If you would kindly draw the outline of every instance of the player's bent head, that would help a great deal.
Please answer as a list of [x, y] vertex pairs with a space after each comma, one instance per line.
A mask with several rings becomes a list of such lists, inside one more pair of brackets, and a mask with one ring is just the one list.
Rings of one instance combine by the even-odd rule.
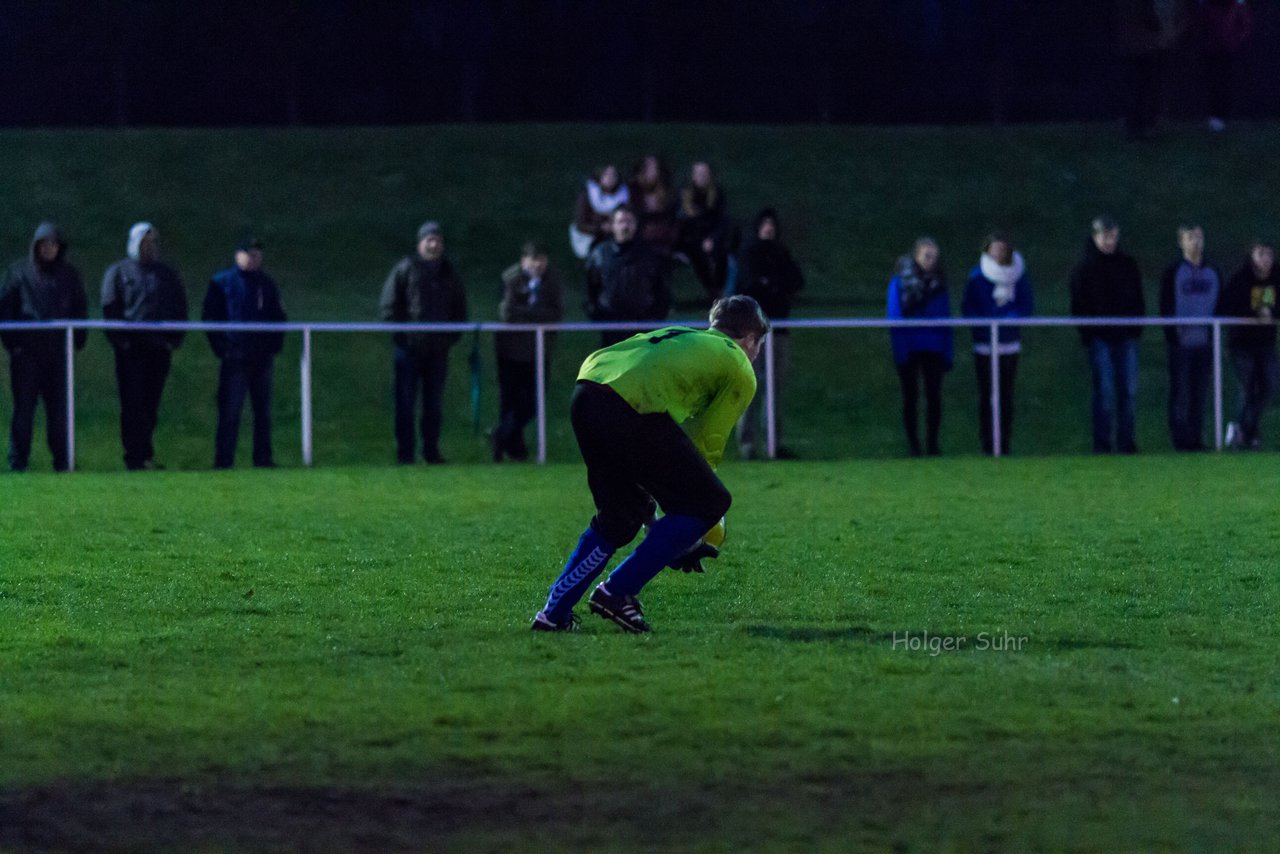
[[721, 332], [734, 339], [763, 338], [769, 331], [770, 323], [759, 304], [754, 298], [744, 295], [735, 295], [716, 299], [710, 310], [709, 321], [711, 328]]

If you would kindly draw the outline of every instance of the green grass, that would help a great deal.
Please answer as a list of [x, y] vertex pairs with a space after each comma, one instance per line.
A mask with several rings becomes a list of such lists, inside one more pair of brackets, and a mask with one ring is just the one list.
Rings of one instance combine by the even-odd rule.
[[[526, 625], [590, 511], [580, 467], [333, 468], [314, 472], [33, 475], [0, 479], [0, 758], [0, 848], [206, 848], [834, 850], [1267, 848], [1280, 836], [1277, 647], [1276, 496], [1280, 478], [1256, 456], [968, 460], [726, 465], [723, 474], [736, 495], [726, 553], [704, 577], [665, 573], [643, 597], [655, 634], [630, 638], [588, 614], [580, 636], [532, 636]], [[894, 648], [895, 637], [966, 637], [964, 649], [938, 654]], [[1021, 638], [1018, 649], [980, 649], [982, 636]]]
[[[23, 255], [37, 220], [52, 215], [63, 222], [92, 295], [106, 264], [122, 255], [128, 225], [144, 216], [156, 223], [198, 309], [209, 274], [230, 262], [230, 246], [247, 224], [258, 230], [294, 320], [374, 320], [381, 281], [427, 217], [444, 222], [449, 253], [464, 274], [476, 320], [495, 319], [499, 274], [529, 236], [546, 240], [569, 281], [571, 317], [580, 318], [581, 287], [564, 232], [584, 172], [608, 159], [626, 166], [646, 150], [664, 151], [677, 171], [705, 156], [717, 166], [735, 216], [746, 220], [763, 204], [775, 205], [809, 280], [801, 316], [880, 316], [893, 259], [923, 232], [939, 238], [957, 299], [984, 232], [997, 225], [1009, 230], [1027, 258], [1041, 314], [1065, 314], [1067, 277], [1094, 213], [1109, 209], [1123, 224], [1123, 241], [1141, 260], [1153, 308], [1159, 271], [1175, 255], [1174, 226], [1189, 217], [1205, 224], [1211, 255], [1232, 267], [1255, 234], [1275, 238], [1280, 164], [1273, 156], [1277, 125], [1242, 125], [1221, 136], [1183, 125], [1147, 146], [1125, 143], [1115, 128], [1098, 125], [998, 128], [901, 128], [591, 125], [263, 130], [0, 131], [1, 230], [11, 257]], [[896, 387], [884, 331], [797, 335], [793, 384], [785, 400], [789, 443], [811, 458], [886, 457], [901, 454]], [[316, 460], [323, 465], [383, 463], [392, 458], [389, 346], [382, 336], [321, 335], [316, 339]], [[1019, 385], [1018, 453], [1047, 455], [1088, 449], [1087, 371], [1073, 332], [1038, 330], [1028, 334]], [[194, 336], [176, 358], [158, 437], [158, 459], [177, 469], [206, 468], [211, 462], [216, 365], [201, 336]], [[121, 468], [113, 374], [106, 341], [96, 333], [79, 361], [78, 466], [92, 471]], [[977, 451], [973, 370], [962, 344], [956, 372], [947, 380], [943, 448], [952, 453]], [[1157, 332], [1148, 331], [1144, 351], [1138, 439], [1146, 449], [1165, 448], [1163, 355]], [[551, 451], [556, 460], [575, 458], [562, 407], [574, 370], [596, 336], [563, 336], [552, 384]], [[461, 349], [450, 380], [444, 450], [455, 460], [485, 459], [484, 438], [473, 435]], [[278, 368], [277, 437], [282, 463], [298, 463], [297, 336]], [[497, 419], [491, 340], [485, 336], [485, 426]], [[679, 273], [680, 317], [693, 318], [696, 286], [687, 270]], [[47, 465], [48, 454], [38, 442], [33, 466]], [[1, 396], [0, 423], [8, 418], [9, 401]]]

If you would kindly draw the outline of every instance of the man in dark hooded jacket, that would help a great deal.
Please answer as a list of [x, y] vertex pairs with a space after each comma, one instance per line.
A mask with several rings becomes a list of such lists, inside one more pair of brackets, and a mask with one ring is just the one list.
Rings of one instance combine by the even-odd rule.
[[[0, 334], [3, 345], [9, 353], [13, 401], [13, 413], [10, 433], [9, 462], [12, 471], [24, 471], [28, 466], [37, 401], [43, 398], [46, 415], [46, 433], [55, 471], [67, 471], [70, 464], [67, 446], [68, 425], [65, 333], [60, 330], [11, 330]], [[35, 230], [28, 257], [11, 265], [0, 288], [0, 321], [42, 321], [87, 318], [87, 298], [80, 274], [66, 259], [67, 244], [58, 226], [51, 222], [44, 222]], [[83, 349], [87, 331], [78, 328], [73, 335], [75, 349]]]
[[[1094, 453], [1109, 453], [1113, 450], [1111, 432], [1115, 420], [1115, 449], [1122, 453], [1135, 453], [1135, 411], [1138, 382], [1138, 339], [1141, 333], [1141, 326], [1104, 326], [1087, 325], [1079, 327], [1079, 333], [1088, 351], [1093, 379], [1092, 401], [1093, 449]], [[1082, 259], [1072, 272], [1070, 282], [1072, 316], [1080, 317], [1142, 317], [1145, 313], [1141, 271], [1134, 257], [1119, 250], [1119, 225], [1107, 215], [1093, 219], [1091, 237]]]
[[[113, 347], [121, 409], [120, 422], [125, 467], [130, 470], [154, 469], [152, 436], [156, 427], [160, 400], [170, 370], [173, 351], [183, 342], [183, 331], [137, 331], [107, 330], [106, 335]], [[149, 222], [138, 222], [130, 229], [126, 257], [107, 268], [102, 284], [101, 299], [103, 319], [136, 322], [186, 321], [188, 317], [187, 296], [178, 273], [160, 260], [158, 234]]]

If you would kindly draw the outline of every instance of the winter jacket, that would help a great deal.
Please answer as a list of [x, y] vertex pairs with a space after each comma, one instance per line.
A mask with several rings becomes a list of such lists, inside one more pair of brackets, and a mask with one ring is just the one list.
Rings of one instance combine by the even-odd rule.
[[[216, 274], [210, 281], [203, 305], [202, 320], [213, 322], [263, 323], [282, 323], [287, 320], [275, 280], [261, 270], [249, 272], [234, 266]], [[284, 332], [208, 331], [207, 336], [214, 353], [220, 359], [230, 361], [254, 361], [272, 357], [282, 351]]]
[[[102, 314], [104, 319], [135, 322], [187, 321], [188, 317], [187, 295], [178, 273], [168, 265], [158, 262], [144, 263], [131, 257], [111, 264], [104, 275], [101, 291]], [[141, 348], [173, 350], [180, 346], [184, 337], [184, 331], [149, 331], [127, 332], [120, 330], [106, 330], [106, 336], [114, 348], [121, 349]]]
[[[1164, 317], [1208, 317], [1214, 314], [1218, 303], [1222, 279], [1217, 269], [1206, 263], [1197, 266], [1184, 259], [1169, 265], [1162, 274], [1159, 298], [1159, 314]], [[1211, 345], [1211, 326], [1167, 326], [1163, 328], [1167, 344], [1188, 347], [1207, 347]]]
[[[961, 315], [968, 318], [999, 319], [1025, 318], [1033, 315], [1034, 305], [1031, 281], [1025, 271], [1014, 284], [1013, 299], [1002, 304], [998, 304], [994, 294], [995, 284], [983, 274], [982, 267], [980, 263], [970, 271], [961, 306]], [[1020, 348], [1020, 327], [1003, 325], [998, 330], [998, 350], [1002, 353], [1018, 352]], [[989, 325], [971, 327], [975, 350], [990, 354], [991, 338]]]
[[[38, 321], [87, 318], [87, 297], [79, 271], [65, 260], [67, 245], [59, 228], [54, 223], [44, 222], [35, 230], [27, 258], [10, 265], [0, 288], [0, 321]], [[65, 352], [65, 333], [61, 330], [15, 330], [0, 333], [0, 340], [11, 355], [23, 352], [52, 356]], [[39, 260], [36, 253], [36, 246], [42, 239], [53, 239], [58, 243], [59, 251], [55, 260], [47, 264]], [[73, 334], [74, 348], [83, 349], [88, 331], [78, 328]]]
[[[767, 218], [777, 223], [777, 216], [771, 209], [767, 209], [757, 216], [750, 233], [752, 237], [743, 246], [736, 257], [738, 263], [734, 292], [753, 297], [772, 321], [790, 317], [794, 297], [804, 286], [804, 275], [780, 239], [761, 240], [756, 237], [762, 219]], [[775, 334], [785, 334], [788, 330], [778, 329]]]
[[[1229, 279], [1220, 292], [1216, 314], [1225, 317], [1237, 317], [1273, 320], [1277, 317], [1277, 300], [1280, 295], [1280, 278], [1274, 270], [1268, 279], [1262, 281], [1256, 277], [1251, 262], [1247, 258], [1244, 263]], [[1277, 338], [1277, 330], [1274, 322], [1266, 325], [1225, 327], [1228, 348], [1239, 350], [1274, 349]]]
[[586, 268], [587, 301], [585, 307], [588, 317], [594, 321], [661, 320], [668, 316], [672, 300], [669, 265], [666, 257], [637, 238], [622, 245], [611, 239], [597, 246], [588, 256]]
[[[503, 296], [499, 305], [499, 319], [506, 323], [557, 323], [563, 318], [563, 291], [558, 274], [548, 267], [535, 289], [531, 287], [531, 279], [518, 263], [508, 268], [502, 275]], [[523, 362], [533, 362], [536, 358], [536, 335], [529, 332], [498, 332], [495, 337], [495, 350], [500, 358]], [[545, 339], [549, 348], [554, 335], [548, 334]]]
[[[461, 279], [448, 259], [443, 257], [436, 261], [428, 261], [415, 253], [402, 259], [391, 270], [383, 286], [380, 302], [380, 316], [384, 322], [403, 323], [464, 322], [467, 318], [467, 299]], [[393, 339], [397, 346], [418, 353], [446, 351], [461, 339], [461, 332], [439, 333], [410, 332], [394, 334]]]
[[[913, 352], [931, 352], [943, 355], [949, 369], [953, 361], [953, 336], [951, 327], [903, 328], [890, 329], [891, 346], [895, 363], [902, 366]], [[887, 318], [891, 320], [909, 320], [942, 319], [951, 317], [948, 289], [944, 284], [920, 305], [904, 309], [902, 299], [902, 275], [897, 275], [890, 281], [887, 293]]]
[[[1078, 317], [1139, 317], [1145, 315], [1145, 301], [1142, 288], [1142, 276], [1136, 260], [1118, 249], [1111, 255], [1102, 254], [1091, 239], [1086, 244], [1084, 257], [1072, 271], [1070, 280], [1071, 302], [1071, 315]], [[1141, 334], [1141, 326], [1082, 326], [1077, 329], [1085, 345], [1096, 339], [1111, 342], [1138, 338]]]

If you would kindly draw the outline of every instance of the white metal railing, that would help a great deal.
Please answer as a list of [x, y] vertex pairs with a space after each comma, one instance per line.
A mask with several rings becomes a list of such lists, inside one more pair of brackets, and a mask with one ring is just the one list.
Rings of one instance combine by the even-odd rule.
[[[308, 466], [313, 465], [312, 382], [312, 335], [316, 332], [353, 333], [458, 332], [530, 332], [535, 333], [538, 463], [546, 462], [546, 335], [551, 332], [647, 330], [680, 324], [698, 326], [706, 324], [701, 319], [652, 322], [574, 322], [551, 324], [529, 324], [490, 322], [468, 323], [353, 323], [325, 322], [251, 323], [227, 322], [165, 322], [143, 323], [105, 320], [61, 320], [0, 323], [0, 331], [63, 330], [65, 335], [68, 466], [74, 468], [75, 451], [74, 330], [269, 332], [299, 332], [302, 336], [300, 363], [300, 402], [302, 462]], [[775, 329], [987, 328], [994, 343], [1001, 327], [1166, 326], [1210, 326], [1212, 330], [1215, 449], [1223, 449], [1222, 326], [1270, 325], [1274, 323], [1245, 318], [1097, 317], [1036, 317], [1012, 319], [952, 318], [925, 320], [892, 320], [881, 318], [830, 318], [774, 321]], [[767, 336], [762, 349], [765, 379], [766, 447], [769, 458], [777, 456], [777, 436], [773, 334]], [[994, 456], [1000, 456], [1000, 358], [991, 358], [992, 451]]]

